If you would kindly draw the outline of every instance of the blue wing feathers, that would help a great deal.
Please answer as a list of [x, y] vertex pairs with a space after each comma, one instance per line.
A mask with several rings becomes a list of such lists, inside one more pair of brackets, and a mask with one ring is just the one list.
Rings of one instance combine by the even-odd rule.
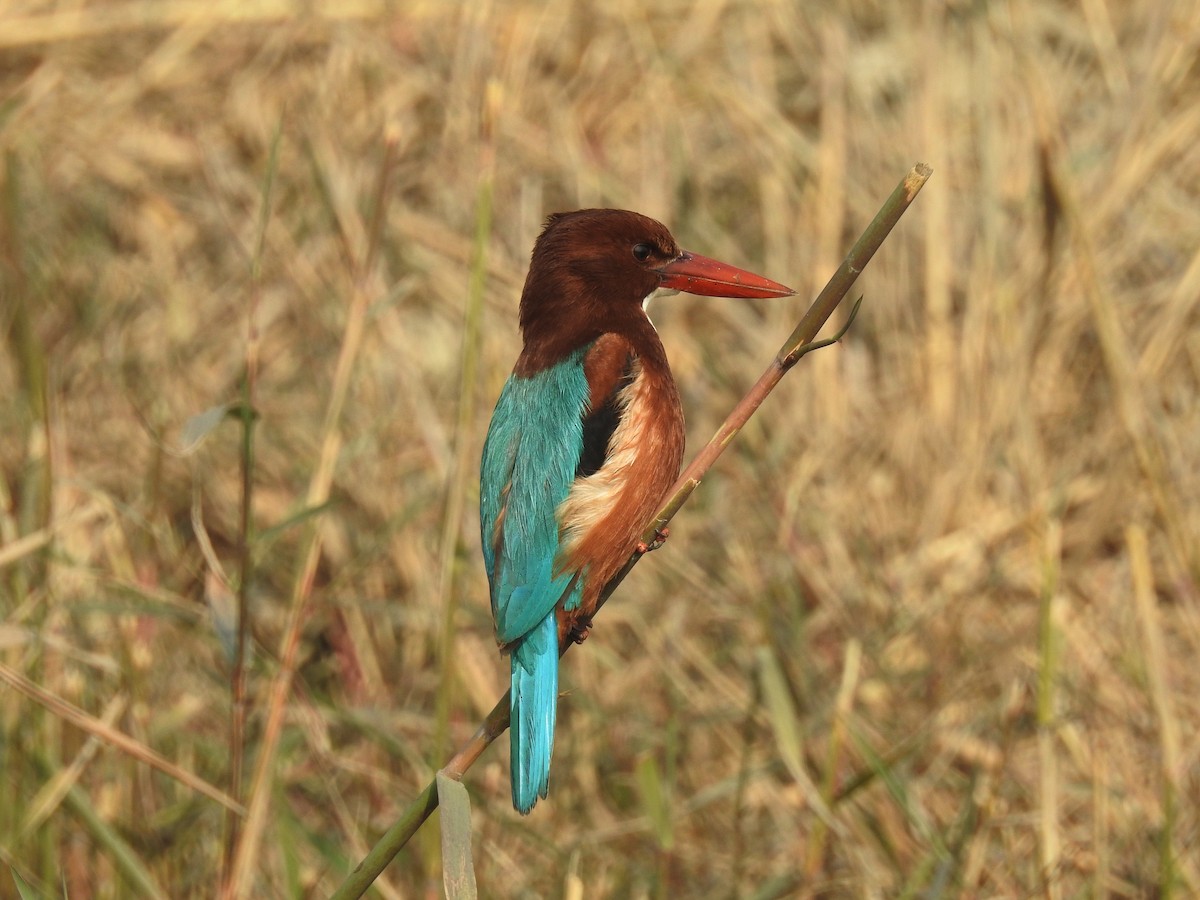
[[528, 378], [511, 376], [500, 395], [485, 444], [481, 469], [481, 536], [491, 588], [491, 603], [498, 641], [507, 645], [530, 631], [553, 609], [571, 584], [573, 573], [554, 575], [553, 568], [559, 545], [559, 525], [555, 513], [574, 480], [583, 447], [583, 416], [589, 393], [583, 366], [584, 348], [559, 363]]
[[513, 805], [524, 815], [547, 793], [555, 723], [558, 683], [558, 638], [555, 608], [569, 591], [568, 603], [577, 603], [583, 585], [573, 572], [554, 574], [560, 536], [556, 513], [576, 476], [584, 446], [583, 420], [590, 392], [583, 363], [585, 347], [563, 361], [528, 378], [511, 376], [501, 392], [485, 443], [481, 467], [481, 534], [497, 640], [511, 649], [510, 747]]

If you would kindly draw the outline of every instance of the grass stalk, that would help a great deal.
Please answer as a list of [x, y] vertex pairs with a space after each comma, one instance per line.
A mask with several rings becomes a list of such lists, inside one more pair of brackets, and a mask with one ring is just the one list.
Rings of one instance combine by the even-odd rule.
[[[25, 811], [17, 835], [17, 842], [23, 840], [54, 812], [70, 789], [75, 785], [95, 756], [102, 743], [95, 734], [90, 734], [69, 765], [60, 771], [44, 785], [34, 797]], [[124, 714], [128, 707], [129, 697], [124, 694], [118, 694], [110, 699], [97, 723], [100, 728], [113, 729], [118, 718]]]
[[1164, 527], [1178, 567], [1193, 582], [1200, 581], [1200, 554], [1174, 484], [1163, 422], [1156, 403], [1151, 401], [1137, 366], [1132, 344], [1102, 275], [1090, 216], [1085, 213], [1067, 161], [1071, 156], [1062, 136], [1066, 130], [1046, 89], [1045, 79], [1036, 69], [1032, 59], [1023, 57], [1043, 157], [1047, 190], [1052, 202], [1065, 217], [1074, 253], [1074, 261], [1095, 328], [1106, 373], [1115, 396], [1117, 410]]
[[1183, 886], [1177, 861], [1182, 851], [1176, 849], [1180, 783], [1184, 773], [1181, 728], [1175, 710], [1167, 667], [1169, 657], [1160, 622], [1148, 539], [1145, 530], [1139, 525], [1128, 525], [1125, 534], [1130, 562], [1137, 615], [1141, 626], [1142, 651], [1149, 690], [1159, 728], [1162, 817], [1159, 844], [1158, 897], [1168, 900], [1176, 895], [1192, 896], [1197, 885]]
[[1048, 523], [1044, 541], [1042, 581], [1038, 623], [1038, 641], [1039, 655], [1037, 705], [1038, 749], [1040, 772], [1039, 827], [1040, 866], [1043, 882], [1043, 893], [1047, 900], [1057, 900], [1061, 895], [1057, 875], [1061, 846], [1058, 803], [1058, 761], [1055, 747], [1057, 726], [1057, 685], [1061, 636], [1058, 632], [1057, 615], [1058, 590], [1062, 535], [1061, 524], [1055, 519]]
[[[266, 823], [278, 746], [296, 665], [300, 634], [323, 543], [319, 523], [309, 525], [307, 543], [293, 587], [288, 617], [281, 646], [279, 667], [270, 687], [265, 724], [247, 804], [247, 814], [230, 871], [222, 887], [221, 897], [231, 900], [247, 895]], [[375, 209], [365, 253], [358, 266], [325, 415], [319, 459], [310, 482], [305, 505], [311, 509], [327, 502], [342, 440], [339, 426], [357, 354], [361, 345], [370, 292], [367, 285], [378, 252], [391, 175], [399, 142], [399, 132], [388, 128], [375, 194]]]
[[460, 360], [459, 402], [455, 434], [455, 460], [448, 482], [443, 519], [438, 586], [438, 598], [442, 605], [439, 660], [439, 677], [435, 711], [435, 740], [432, 751], [440, 757], [448, 741], [448, 722], [455, 680], [453, 662], [454, 624], [459, 604], [455, 575], [460, 552], [465, 488], [474, 460], [471, 429], [475, 416], [475, 400], [478, 365], [482, 335], [483, 304], [487, 270], [487, 251], [492, 229], [493, 176], [495, 165], [494, 122], [496, 113], [493, 89], [488, 95], [481, 121], [481, 166], [476, 201], [475, 232], [471, 258]]
[[[138, 895], [153, 900], [166, 900], [171, 895], [161, 887], [138, 852], [123, 838], [115, 827], [101, 816], [83, 791], [77, 786], [73, 786], [65, 793], [64, 804], [80, 823], [85, 831], [105, 853], [121, 876]], [[54, 767], [44, 758], [36, 755], [32, 758], [44, 777], [49, 778], [54, 775]], [[60, 869], [44, 881], [49, 884], [58, 884], [64, 875], [60, 864]]]
[[[7, 152], [5, 158], [0, 235], [0, 257], [7, 270], [0, 284], [6, 307], [0, 326], [5, 324], [10, 352], [17, 363], [16, 374], [26, 414], [20, 417], [24, 444], [23, 476], [16, 484], [20, 506], [17, 511], [17, 529], [26, 534], [51, 527], [51, 491], [52, 483], [47, 358], [45, 348], [35, 326], [34, 312], [38, 301], [23, 239], [26, 229], [24, 199], [22, 195], [23, 167], [15, 153]], [[32, 586], [45, 582], [40, 554], [10, 574], [13, 596], [23, 596]]]
[[[828, 344], [814, 339], [930, 176], [933, 169], [919, 162], [897, 186], [788, 338], [764, 374], [728, 416], [716, 434], [691, 462], [668, 494], [666, 502], [643, 533], [643, 541], [649, 545], [685, 503], [716, 460], [782, 378], [806, 353]], [[432, 783], [411, 803], [399, 821], [390, 828], [361, 863], [330, 898], [336, 900], [360, 897], [437, 806], [436, 782]], [[507, 691], [472, 737], [443, 770], [459, 778], [493, 741], [508, 727], [509, 702]], [[604, 588], [596, 608], [602, 607], [643, 554], [635, 554]], [[572, 646], [569, 642], [560, 652], [565, 653]]]
[[223, 792], [194, 774], [183, 769], [149, 747], [82, 710], [60, 697], [46, 690], [19, 672], [0, 663], [0, 681], [32, 700], [52, 714], [57, 719], [70, 724], [94, 736], [127, 754], [131, 757], [155, 769], [239, 814], [244, 811], [239, 803]]
[[[471, 449], [476, 446], [471, 433], [475, 418], [477, 373], [482, 337], [483, 304], [487, 269], [487, 250], [491, 237], [495, 158], [494, 127], [499, 94], [491, 85], [486, 95], [480, 123], [480, 173], [476, 195], [475, 232], [470, 264], [460, 357], [460, 377], [459, 400], [454, 441], [454, 461], [448, 477], [442, 525], [437, 599], [442, 609], [438, 646], [438, 686], [435, 698], [435, 737], [429, 749], [432, 767], [448, 748], [450, 712], [458, 683], [454, 662], [455, 624], [460, 602], [457, 579], [462, 541], [465, 489], [477, 459]], [[429, 872], [442, 868], [438, 835], [430, 833], [425, 848]]]
[[760, 681], [755, 678], [748, 704], [739, 727], [739, 761], [734, 794], [731, 848], [732, 867], [730, 893], [731, 900], [740, 900], [744, 865], [743, 850], [746, 838], [744, 821], [747, 789], [751, 776], [751, 760], [755, 721], [762, 704]]
[[[249, 625], [249, 598], [253, 580], [253, 543], [254, 431], [260, 345], [260, 338], [257, 320], [263, 254], [282, 133], [282, 119], [277, 125], [273, 136], [261, 198], [256, 242], [251, 261], [251, 299], [247, 314], [244, 370], [241, 387], [240, 420], [242, 429], [241, 464], [241, 489], [238, 542], [238, 570], [236, 640], [230, 679], [231, 698], [229, 747], [230, 755], [229, 794], [240, 802], [242, 798], [245, 725], [247, 714], [247, 683], [246, 662]], [[240, 818], [231, 812], [226, 815], [226, 837], [222, 871], [228, 875], [240, 833]]]
[[[861, 670], [862, 646], [858, 640], [850, 640], [846, 646], [842, 677], [836, 699], [827, 748], [825, 778], [822, 787], [822, 799], [831, 812], [835, 804], [838, 780], [837, 775], [847, 731], [847, 722], [851, 712]], [[823, 818], [819, 817], [814, 822], [812, 835], [809, 841], [805, 871], [806, 878], [811, 880], [816, 878], [821, 868], [829, 833], [829, 827]]]

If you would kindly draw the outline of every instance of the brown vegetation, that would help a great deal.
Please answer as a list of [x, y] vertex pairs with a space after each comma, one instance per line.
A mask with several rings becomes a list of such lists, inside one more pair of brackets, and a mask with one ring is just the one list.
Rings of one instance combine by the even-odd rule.
[[[1193, 3], [845, 3], [627, 2], [547, 10], [542, 3], [199, 3], [116, 0], [0, 11], [0, 770], [0, 858], [49, 896], [211, 896], [236, 858], [247, 896], [326, 896], [503, 692], [508, 674], [492, 642], [475, 513], [477, 459], [491, 406], [517, 353], [516, 302], [534, 235], [547, 212], [600, 204], [661, 217], [684, 245], [816, 293], [887, 193], [917, 159], [935, 176], [859, 282], [865, 304], [845, 343], [809, 356], [787, 377], [675, 521], [668, 545], [637, 568], [565, 665], [551, 797], [526, 820], [511, 811], [503, 745], [470, 771], [477, 877], [485, 896], [1146, 896], [1200, 892], [1200, 465], [1200, 331], [1200, 14]], [[676, 296], [652, 309], [682, 390], [691, 447], [700, 446], [771, 357], [808, 301], [732, 301]], [[243, 785], [231, 785], [235, 616], [242, 573], [250, 572]], [[439, 889], [436, 836], [406, 849], [379, 884], [386, 898]], [[248, 545], [240, 525], [244, 459], [253, 485]], [[247, 458], [239, 404], [248, 396], [257, 414]], [[230, 403], [225, 421], [192, 418]], [[238, 798], [256, 814], [225, 817]]]

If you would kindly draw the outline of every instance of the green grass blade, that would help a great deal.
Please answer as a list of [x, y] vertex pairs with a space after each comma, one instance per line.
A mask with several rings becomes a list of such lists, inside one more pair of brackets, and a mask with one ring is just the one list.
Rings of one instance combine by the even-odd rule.
[[26, 882], [15, 867], [10, 869], [20, 900], [43, 900], [42, 896]]
[[637, 781], [644, 809], [650, 821], [656, 839], [661, 849], [670, 851], [673, 846], [673, 832], [670, 807], [669, 793], [655, 759], [649, 755], [640, 760], [637, 770]]
[[477, 894], [472, 852], [470, 799], [465, 786], [460, 782], [439, 771], [436, 778], [440, 809], [441, 841], [441, 852], [443, 864], [443, 883], [447, 900], [473, 900]]

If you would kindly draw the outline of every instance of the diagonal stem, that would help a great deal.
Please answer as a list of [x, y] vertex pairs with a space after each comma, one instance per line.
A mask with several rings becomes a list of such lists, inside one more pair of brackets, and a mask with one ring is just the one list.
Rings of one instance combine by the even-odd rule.
[[[715, 435], [693, 459], [667, 495], [668, 499], [642, 535], [643, 542], [650, 545], [664, 526], [675, 516], [713, 464], [781, 379], [803, 355], [828, 343], [813, 340], [931, 175], [931, 167], [919, 162], [894, 190], [778, 352], [768, 368], [730, 414]], [[368, 855], [332, 895], [330, 900], [347, 900], [361, 896], [438, 805], [436, 781], [432, 782], [412, 801], [402, 817], [383, 836]], [[507, 691], [465, 745], [455, 754], [442, 771], [459, 779], [509, 724], [509, 695]], [[609, 582], [598, 599], [597, 612], [644, 554], [635, 553]], [[839, 339], [853, 319], [853, 311], [848, 322], [833, 340]], [[573, 645], [569, 641], [561, 653]]]

